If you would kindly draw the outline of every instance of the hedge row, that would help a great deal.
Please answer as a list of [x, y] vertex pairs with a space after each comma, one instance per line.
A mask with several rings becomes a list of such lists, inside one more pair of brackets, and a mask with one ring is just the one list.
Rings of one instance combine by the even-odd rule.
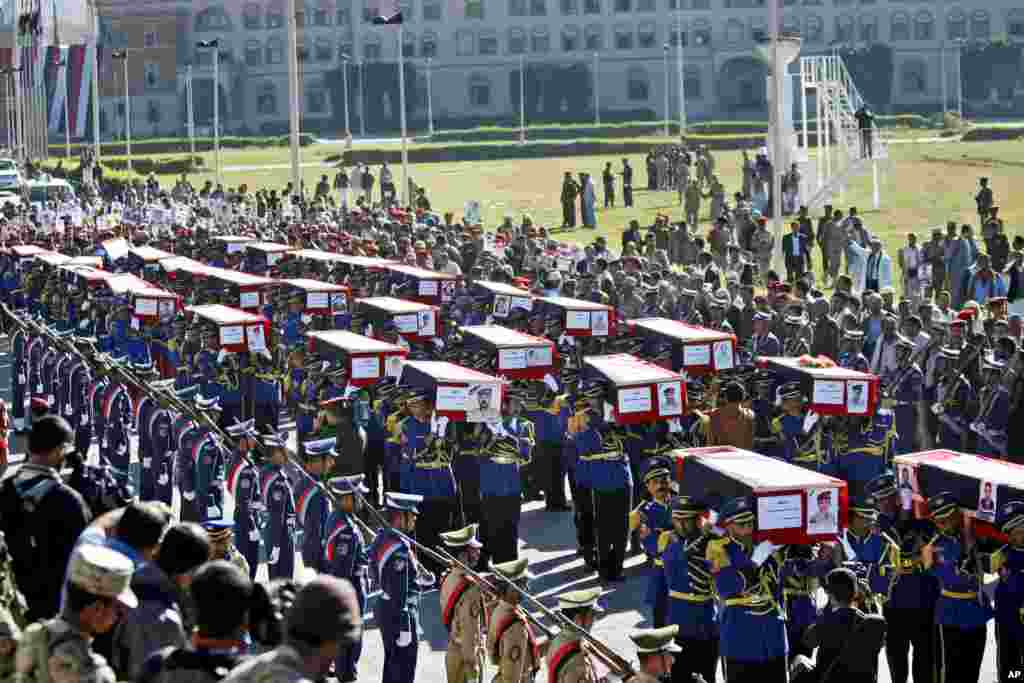
[[982, 128], [972, 128], [965, 133], [962, 137], [962, 141], [967, 142], [981, 142], [994, 141], [1017, 140], [1024, 137], [1024, 127], [984, 127]]
[[[190, 142], [187, 136], [182, 137], [151, 139], [132, 141], [132, 155], [177, 154], [186, 154], [190, 152]], [[221, 149], [241, 149], [290, 146], [289, 136], [258, 137], [243, 137], [229, 136], [220, 138]], [[127, 146], [122, 142], [101, 143], [101, 151], [104, 156], [122, 156], [127, 154]], [[195, 138], [196, 152], [213, 151], [213, 137]], [[50, 154], [56, 157], [64, 156], [66, 147], [62, 144], [50, 144]], [[315, 138], [312, 134], [304, 133], [300, 135], [300, 145], [304, 147], [314, 144]], [[83, 148], [92, 149], [92, 143], [74, 143], [72, 147], [72, 152], [76, 157]]]

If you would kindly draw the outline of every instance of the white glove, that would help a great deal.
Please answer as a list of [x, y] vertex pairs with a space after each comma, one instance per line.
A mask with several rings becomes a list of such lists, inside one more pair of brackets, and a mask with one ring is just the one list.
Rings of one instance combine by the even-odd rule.
[[217, 360], [218, 364], [222, 363], [228, 354], [228, 353], [225, 349], [221, 349], [218, 354], [217, 356]]
[[312, 321], [313, 319], [311, 315], [305, 313], [301, 315], [301, 320], [305, 325], [309, 325]]
[[616, 674], [612, 673], [608, 673], [602, 680], [606, 683], [621, 683], [625, 680]]
[[273, 361], [273, 357], [269, 350], [268, 349], [264, 349], [261, 351], [261, 355], [267, 359], [267, 360], [272, 362]]
[[280, 559], [280, 547], [274, 547], [269, 558], [268, 563], [272, 565], [276, 565]]
[[183, 492], [182, 495], [185, 500], [190, 501], [194, 500], [196, 496], [195, 490], [190, 492]]
[[751, 559], [754, 564], [759, 567], [778, 549], [782, 547], [774, 544], [767, 540], [761, 542], [754, 550]]
[[543, 379], [545, 385], [553, 392], [558, 393], [559, 387], [557, 381], [553, 375], [549, 373], [546, 373]]
[[399, 647], [404, 648], [408, 646], [412, 643], [412, 636], [410, 631], [404, 631], [399, 633], [399, 636], [395, 644]]
[[166, 486], [169, 480], [169, 476], [167, 474], [163, 474], [158, 477], [158, 484], [161, 486]]
[[813, 411], [809, 411], [805, 417], [803, 424], [803, 431], [805, 434], [810, 432], [819, 419], [819, 415]]

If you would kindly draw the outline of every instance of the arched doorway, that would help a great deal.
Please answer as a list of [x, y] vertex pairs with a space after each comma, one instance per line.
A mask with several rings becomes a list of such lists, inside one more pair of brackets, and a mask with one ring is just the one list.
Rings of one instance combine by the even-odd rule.
[[749, 112], [767, 109], [766, 81], [768, 73], [767, 66], [762, 62], [752, 57], [745, 56], [733, 58], [725, 62], [721, 68], [718, 90], [720, 108], [726, 113], [736, 111]]

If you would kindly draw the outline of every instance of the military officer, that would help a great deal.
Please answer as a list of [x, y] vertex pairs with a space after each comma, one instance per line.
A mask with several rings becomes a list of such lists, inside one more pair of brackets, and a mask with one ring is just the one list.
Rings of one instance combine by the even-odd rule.
[[719, 646], [728, 683], [755, 681], [759, 683], [784, 683], [787, 679], [787, 646], [785, 625], [777, 600], [778, 594], [779, 559], [776, 554], [777, 546], [765, 541], [753, 548], [754, 513], [750, 501], [744, 497], [727, 500], [719, 512], [719, 523], [726, 531], [726, 536], [709, 542], [706, 553], [721, 605]]
[[201, 525], [206, 530], [211, 546], [211, 561], [218, 560], [224, 560], [231, 563], [247, 576], [252, 573], [248, 561], [238, 550], [233, 541], [235, 524], [233, 520], [225, 519], [209, 519]]
[[752, 318], [753, 334], [751, 338], [751, 362], [760, 356], [781, 356], [781, 345], [779, 340], [770, 328], [772, 317], [771, 313], [756, 310]]
[[1002, 505], [997, 516], [999, 527], [1008, 538], [1008, 543], [991, 555], [989, 570], [1000, 577], [995, 592], [995, 614], [999, 680], [1009, 680], [1009, 672], [1021, 670], [1024, 665], [1024, 624], [1020, 616], [1024, 607], [1024, 501], [1012, 500]]
[[969, 682], [978, 682], [987, 638], [987, 622], [993, 615], [987, 596], [980, 590], [983, 579], [982, 567], [975, 542], [963, 540], [962, 513], [958, 502], [951, 493], [943, 492], [930, 497], [928, 503], [929, 512], [938, 530], [936, 536], [921, 549], [922, 566], [939, 580], [941, 591], [936, 611], [936, 621], [939, 627], [944, 680]]
[[301, 528], [302, 544], [302, 557], [304, 566], [318, 572], [323, 571], [322, 565], [328, 520], [330, 513], [330, 502], [325, 494], [321, 482], [332, 467], [337, 454], [335, 450], [336, 439], [330, 438], [305, 442], [303, 446], [303, 464], [305, 476], [298, 476], [294, 489], [297, 522]]
[[563, 447], [570, 414], [568, 394], [558, 392], [559, 386], [557, 381], [553, 376], [541, 386], [543, 391], [534, 405], [528, 403], [526, 417], [535, 424], [536, 441], [534, 457], [535, 468], [539, 474], [545, 494], [546, 510], [560, 512], [569, 510], [565, 498], [565, 466], [563, 456]]
[[842, 531], [838, 542], [833, 546], [824, 545], [819, 552], [821, 557], [832, 560], [832, 564], [837, 567], [847, 564], [855, 564], [864, 568], [867, 578], [868, 593], [865, 597], [865, 607], [878, 611], [889, 596], [890, 570], [886, 565], [889, 545], [877, 526], [878, 513], [876, 500], [869, 494], [864, 494], [849, 503], [848, 527]]
[[653, 611], [653, 622], [656, 627], [663, 626], [666, 622], [668, 603], [664, 567], [661, 555], [663, 548], [660, 542], [663, 533], [672, 528], [671, 498], [671, 463], [661, 458], [652, 458], [648, 463], [643, 478], [644, 486], [651, 497], [632, 511], [629, 518], [630, 532], [637, 532], [647, 558], [648, 585], [645, 600]]
[[894, 374], [886, 391], [891, 399], [897, 433], [894, 450], [895, 455], [913, 452], [918, 419], [917, 412], [919, 403], [923, 398], [923, 387], [924, 375], [917, 363], [913, 361], [914, 343], [905, 337], [899, 336], [896, 342], [898, 369]]
[[520, 603], [521, 591], [527, 591], [532, 577], [528, 570], [528, 562], [525, 557], [515, 561], [491, 565], [498, 602], [491, 613], [487, 629], [486, 649], [490, 663], [498, 667], [495, 683], [523, 683], [532, 682], [542, 660], [540, 645], [528, 619]]
[[886, 471], [892, 455], [892, 445], [896, 435], [892, 409], [879, 408], [874, 415], [862, 416], [846, 416], [845, 444], [841, 442], [835, 449], [836, 466], [837, 476], [847, 481], [850, 495], [856, 497], [865, 494], [869, 482]]
[[[323, 571], [333, 576], [348, 580], [355, 588], [360, 616], [365, 613], [367, 605], [369, 560], [367, 554], [367, 540], [355, 516], [368, 491], [363, 482], [363, 474], [353, 476], [332, 478], [328, 484], [335, 495], [336, 507], [332, 512], [326, 526], [327, 532], [324, 545]], [[341, 649], [335, 661], [335, 671], [340, 683], [349, 683], [356, 680], [358, 663], [362, 649], [362, 636]]]
[[[439, 593], [442, 621], [449, 633], [445, 662], [448, 683], [480, 683], [483, 672], [483, 663], [481, 658], [483, 650], [482, 634], [484, 623], [484, 604], [481, 588], [455, 564], [443, 579]], [[441, 533], [441, 540], [451, 553], [466, 566], [473, 567], [479, 561], [482, 544], [476, 539], [476, 525], [471, 525], [462, 529]]]
[[269, 350], [265, 349], [259, 352], [250, 352], [246, 365], [250, 385], [248, 389], [249, 393], [248, 399], [252, 402], [253, 410], [252, 414], [256, 419], [258, 429], [277, 429], [281, 407], [280, 399], [281, 393], [281, 377], [274, 365], [272, 356]]
[[148, 434], [148, 451], [142, 462], [142, 470], [140, 494], [140, 500], [159, 500], [171, 506], [173, 495], [173, 476], [172, 437], [173, 415], [169, 409], [158, 406], [151, 414], [144, 425], [140, 424], [140, 431], [144, 429]]
[[840, 367], [862, 371], [869, 371], [870, 364], [863, 352], [864, 340], [864, 334], [862, 330], [856, 329], [843, 329], [838, 362]]
[[716, 536], [702, 525], [701, 518], [708, 510], [707, 504], [688, 496], [681, 496], [672, 501], [672, 530], [661, 532], [658, 541], [664, 565], [663, 569], [668, 595], [668, 624], [678, 627], [676, 640], [687, 654], [686, 658], [677, 658], [672, 673], [672, 681], [689, 681], [695, 673], [710, 681], [714, 679], [719, 657], [719, 633], [712, 581], [706, 557], [707, 545]]
[[562, 629], [549, 645], [546, 654], [548, 677], [549, 683], [598, 683], [594, 663], [583, 643], [580, 631], [587, 632], [593, 625], [597, 614], [605, 610], [597, 603], [602, 592], [600, 586], [589, 589], [565, 592], [560, 594], [558, 600], [558, 608], [562, 614], [575, 624], [578, 629]]
[[376, 608], [385, 657], [382, 672], [382, 682], [414, 681], [419, 641], [419, 607], [421, 586], [434, 584], [437, 579], [421, 566], [407, 537], [415, 532], [419, 511], [417, 506], [424, 499], [420, 495], [388, 492], [385, 496], [389, 525], [379, 532], [370, 551], [370, 559], [382, 592]]
[[254, 418], [231, 426], [225, 431], [236, 440], [235, 452], [227, 474], [227, 487], [234, 500], [235, 545], [246, 561], [250, 569], [248, 573], [250, 580], [254, 580], [258, 565], [266, 507], [262, 498], [260, 470], [256, 463], [255, 452], [258, 434], [255, 429]]
[[983, 364], [986, 386], [980, 394], [982, 398], [978, 419], [972, 424], [972, 429], [978, 434], [978, 454], [1006, 458], [1008, 449], [1007, 430], [1010, 418], [1011, 399], [1010, 392], [1003, 379], [1006, 363], [989, 354], [984, 357]]
[[262, 498], [267, 509], [267, 520], [263, 539], [267, 551], [268, 573], [271, 580], [279, 578], [292, 580], [294, 572], [295, 540], [297, 528], [296, 512], [292, 487], [284, 466], [288, 463], [287, 446], [287, 434], [267, 434], [262, 437], [263, 446], [269, 451], [268, 462], [261, 473], [261, 486]]
[[204, 522], [210, 519], [218, 519], [223, 516], [224, 504], [224, 488], [227, 455], [217, 435], [208, 428], [202, 427], [200, 436], [194, 445], [192, 461], [195, 469], [195, 498], [200, 510], [200, 521]]
[[819, 465], [818, 424], [820, 417], [808, 426], [807, 412], [804, 408], [804, 394], [798, 382], [783, 384], [778, 390], [778, 397], [781, 402], [782, 413], [772, 421], [772, 431], [781, 444], [781, 456], [785, 461], [816, 471]]
[[976, 400], [976, 393], [970, 382], [959, 370], [960, 349], [945, 347], [940, 350], [940, 359], [936, 373], [941, 377], [936, 390], [936, 402], [931, 409], [939, 418], [939, 447], [962, 451], [968, 435], [967, 431], [971, 420], [968, 412], [971, 406]]
[[636, 648], [640, 666], [640, 672], [625, 679], [625, 683], [655, 683], [670, 679], [675, 680], [675, 664], [680, 658], [676, 656], [684, 651], [677, 643], [679, 627], [674, 625], [665, 627], [652, 629], [636, 629], [628, 635]]

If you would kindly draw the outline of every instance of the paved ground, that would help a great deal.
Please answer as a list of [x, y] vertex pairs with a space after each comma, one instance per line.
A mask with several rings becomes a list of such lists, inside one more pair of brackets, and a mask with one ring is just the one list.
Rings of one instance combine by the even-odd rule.
[[[601, 582], [595, 573], [588, 570], [574, 552], [575, 538], [571, 513], [551, 513], [538, 508], [539, 504], [531, 503], [524, 507], [520, 532], [520, 551], [530, 560], [531, 570], [537, 577], [531, 588], [547, 605], [553, 606], [560, 592], [598, 586]], [[635, 557], [628, 561], [625, 582], [609, 586], [603, 600], [606, 611], [595, 625], [594, 633], [621, 654], [633, 660], [628, 633], [634, 627], [647, 625], [649, 611], [643, 603], [645, 584], [641, 557]], [[444, 651], [447, 639], [446, 631], [441, 622], [438, 593], [434, 591], [423, 595], [421, 615], [422, 630], [417, 675], [418, 682], [444, 681]], [[359, 681], [380, 681], [383, 662], [383, 652], [379, 633], [373, 620], [371, 604], [359, 670]], [[10, 403], [10, 357], [0, 352], [0, 397]], [[991, 630], [981, 683], [995, 683], [995, 644]], [[883, 655], [879, 683], [890, 683]], [[15, 438], [12, 452], [21, 453], [24, 449], [22, 438]], [[496, 672], [491, 666], [482, 680], [489, 683]], [[259, 573], [265, 577], [265, 566]], [[297, 557], [297, 566], [301, 566], [301, 559]]]

